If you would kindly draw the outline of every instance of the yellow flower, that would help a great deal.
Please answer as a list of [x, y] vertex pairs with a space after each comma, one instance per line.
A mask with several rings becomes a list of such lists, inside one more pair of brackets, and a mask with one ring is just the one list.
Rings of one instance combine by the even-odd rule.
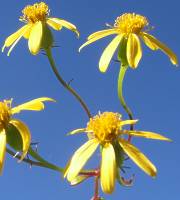
[[113, 34], [117, 35], [110, 43], [105, 49], [100, 59], [99, 64], [99, 68], [101, 72], [106, 72], [112, 57], [117, 48], [119, 47], [118, 54], [118, 60], [126, 64], [132, 68], [136, 68], [142, 56], [142, 50], [141, 46], [140, 39], [152, 50], [157, 50], [159, 49], [169, 56], [170, 60], [172, 64], [177, 65], [178, 61], [176, 56], [166, 45], [162, 43], [153, 36], [148, 33], [148, 29], [145, 29], [149, 24], [147, 19], [143, 16], [133, 13], [126, 13], [116, 18], [114, 26], [110, 26], [110, 29], [103, 30], [96, 32], [92, 34], [88, 37], [86, 42], [80, 47], [79, 51], [85, 46], [90, 44], [102, 38]]
[[12, 117], [13, 115], [18, 113], [24, 110], [40, 111], [44, 109], [44, 101], [54, 101], [53, 99], [45, 97], [41, 97], [43, 98], [38, 98], [12, 108], [11, 106], [12, 102], [12, 98], [11, 100], [5, 100], [0, 102], [0, 174], [2, 173], [5, 156], [6, 147], [7, 139], [7, 132], [9, 127], [12, 126], [16, 128], [22, 139], [22, 154], [21, 156], [20, 161], [23, 160], [27, 153], [30, 145], [31, 139], [31, 135], [29, 129], [26, 124], [25, 124], [21, 121]]
[[68, 181], [72, 182], [77, 179], [78, 175], [88, 160], [96, 150], [99, 145], [101, 146], [101, 152], [102, 154], [100, 170], [100, 179], [102, 190], [106, 193], [112, 193], [114, 189], [115, 184], [115, 180], [118, 176], [118, 168], [122, 167], [122, 163], [119, 164], [122, 158], [118, 156], [123, 154], [121, 153], [124, 152], [144, 171], [144, 172], [153, 177], [155, 177], [157, 172], [156, 168], [146, 156], [138, 149], [127, 141], [121, 136], [125, 135], [129, 135], [133, 136], [146, 138], [151, 139], [171, 141], [168, 138], [152, 132], [123, 130], [123, 126], [137, 123], [137, 120], [128, 120], [122, 121], [120, 113], [106, 112], [93, 116], [88, 123], [86, 128], [78, 129], [69, 133], [74, 134], [81, 132], [85, 132], [91, 134], [90, 139], [77, 150], [74, 154], [71, 159], [68, 163], [66, 169], [64, 173], [64, 177], [67, 177]]
[[53, 37], [51, 32], [48, 26], [49, 26], [56, 30], [61, 30], [63, 26], [64, 27], [74, 32], [79, 36], [79, 33], [77, 29], [74, 25], [67, 21], [62, 19], [51, 17], [49, 17], [50, 10], [49, 10], [48, 6], [43, 2], [39, 2], [41, 3], [34, 3], [36, 4], [26, 6], [22, 11], [23, 16], [18, 19], [21, 21], [25, 23], [27, 25], [25, 25], [17, 31], [8, 37], [5, 41], [2, 51], [3, 52], [5, 47], [10, 47], [8, 54], [9, 55], [14, 47], [22, 37], [23, 37], [28, 40], [28, 44], [30, 52], [34, 55], [38, 54], [39, 50], [42, 49], [46, 49], [52, 47], [53, 43]]

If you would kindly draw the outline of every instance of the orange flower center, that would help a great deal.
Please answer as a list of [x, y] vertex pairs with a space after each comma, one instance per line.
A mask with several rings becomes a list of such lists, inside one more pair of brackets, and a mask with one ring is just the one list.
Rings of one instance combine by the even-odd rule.
[[49, 10], [48, 5], [43, 2], [39, 2], [41, 3], [34, 3], [36, 4], [26, 6], [22, 11], [23, 15], [20, 19], [21, 21], [25, 21], [29, 23], [36, 23], [38, 21], [44, 21], [49, 13]]
[[0, 102], [0, 131], [4, 129], [6, 129], [7, 126], [9, 122], [11, 116], [10, 112], [11, 113], [10, 111], [11, 107], [11, 100], [5, 100], [2, 102]]
[[132, 33], [139, 34], [145, 26], [149, 26], [147, 25], [149, 24], [147, 19], [146, 18], [146, 17], [133, 13], [126, 13], [118, 17], [117, 18], [115, 21], [114, 27], [118, 29], [120, 33], [128, 33], [126, 34]]
[[121, 129], [121, 124], [122, 120], [121, 119], [121, 115], [118, 113], [109, 112], [105, 112], [101, 114], [99, 114], [97, 115], [90, 119], [90, 120], [87, 125], [87, 128], [86, 128], [88, 132], [92, 132], [95, 137], [102, 143], [107, 142], [111, 142], [115, 140], [119, 134], [119, 130]]

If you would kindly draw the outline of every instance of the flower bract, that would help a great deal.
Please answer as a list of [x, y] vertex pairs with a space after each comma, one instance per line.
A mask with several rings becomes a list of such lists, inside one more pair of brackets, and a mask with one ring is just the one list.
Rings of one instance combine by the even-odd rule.
[[99, 146], [101, 147], [101, 158], [100, 175], [100, 179], [102, 190], [106, 193], [112, 193], [114, 189], [115, 185], [115, 181], [118, 177], [119, 170], [122, 166], [122, 160], [121, 156], [123, 152], [128, 155], [144, 172], [153, 177], [155, 177], [157, 172], [156, 168], [151, 162], [139, 149], [123, 138], [125, 135], [129, 135], [137, 137], [141, 137], [150, 139], [170, 141], [169, 139], [159, 134], [151, 132], [143, 131], [135, 131], [125, 130], [122, 128], [126, 125], [136, 124], [137, 120], [127, 120], [123, 121], [119, 113], [107, 112], [103, 112], [105, 113], [100, 113], [89, 120], [86, 128], [82, 129], [78, 129], [71, 132], [68, 134], [76, 134], [79, 132], [83, 132], [88, 133], [91, 137], [89, 135], [89, 140], [84, 144], [75, 152], [70, 160], [67, 165], [64, 175], [70, 183], [75, 181], [86, 163]]
[[106, 72], [110, 62], [116, 50], [118, 49], [118, 60], [122, 62], [123, 65], [127, 65], [133, 68], [137, 67], [142, 56], [142, 49], [140, 41], [141, 40], [152, 50], [157, 50], [159, 49], [169, 56], [171, 63], [177, 66], [178, 62], [176, 55], [168, 47], [153, 36], [148, 33], [148, 28], [147, 28], [149, 24], [148, 20], [144, 16], [133, 13], [125, 13], [117, 18], [113, 26], [109, 25], [109, 29], [99, 31], [92, 34], [88, 37], [86, 42], [81, 46], [79, 50], [88, 45], [100, 39], [110, 35], [116, 35], [115, 37], [105, 49], [100, 59], [99, 64], [99, 68], [101, 72]]
[[50, 27], [58, 31], [62, 29], [64, 27], [74, 32], [79, 36], [79, 33], [76, 27], [71, 23], [63, 19], [53, 17], [49, 17], [50, 11], [48, 7], [48, 5], [43, 2], [39, 2], [41, 3], [34, 3], [36, 4], [26, 6], [22, 11], [23, 16], [20, 17], [20, 21], [24, 22], [26, 24], [17, 31], [8, 37], [5, 41], [2, 51], [4, 51], [5, 47], [10, 47], [9, 52], [8, 50], [8, 54], [9, 56], [14, 47], [22, 37], [23, 37], [28, 40], [28, 45], [30, 52], [34, 55], [39, 54], [37, 53], [41, 50], [39, 49], [44, 49], [51, 48], [53, 45], [53, 37], [50, 29], [48, 28]]

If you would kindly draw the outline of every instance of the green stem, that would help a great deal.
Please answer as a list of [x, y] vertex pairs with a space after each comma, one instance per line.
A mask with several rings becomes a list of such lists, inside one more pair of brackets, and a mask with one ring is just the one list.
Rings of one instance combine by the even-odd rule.
[[31, 156], [32, 157], [43, 164], [45, 167], [53, 170], [58, 171], [62, 173], [64, 171], [63, 168], [61, 168], [53, 164], [52, 164], [44, 159], [35, 151], [30, 147], [28, 151], [28, 152]]
[[55, 65], [54, 58], [53, 60], [51, 49], [49, 48], [50, 49], [46, 49], [46, 53], [52, 69], [58, 80], [63, 86], [66, 89], [77, 99], [85, 111], [88, 117], [90, 118], [92, 117], [90, 112], [87, 106], [82, 99], [70, 86], [70, 85], [65, 82], [60, 75]]
[[[123, 82], [125, 75], [126, 71], [128, 68], [128, 66], [126, 65], [121, 64], [119, 75], [118, 80], [118, 96], [121, 103], [121, 104], [127, 113], [129, 117], [130, 120], [133, 120], [133, 116], [132, 112], [128, 106], [127, 105], [124, 99], [123, 94]], [[133, 130], [133, 125], [130, 125], [130, 130]], [[129, 141], [131, 137], [129, 137], [128, 139]]]
[[[38, 161], [34, 161], [28, 158], [24, 158], [22, 161], [31, 165], [32, 166], [37, 166], [45, 168], [51, 169], [55, 171], [61, 172], [62, 174], [63, 170], [63, 169], [55, 165], [48, 162], [41, 157], [31, 148], [29, 150], [30, 155], [37, 160], [39, 161], [37, 162]], [[14, 156], [19, 159], [22, 157], [20, 155], [16, 155], [16, 153], [15, 153], [11, 150], [7, 148], [6, 149], [7, 153], [8, 153], [13, 156]]]

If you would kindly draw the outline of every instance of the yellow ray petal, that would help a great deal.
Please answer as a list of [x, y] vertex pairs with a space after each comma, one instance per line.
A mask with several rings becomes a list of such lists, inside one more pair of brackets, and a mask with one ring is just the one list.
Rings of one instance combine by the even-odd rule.
[[119, 35], [115, 37], [105, 49], [102, 55], [101, 56], [99, 63], [99, 68], [102, 73], [105, 73], [108, 67], [113, 55], [117, 48], [123, 36], [124, 35]]
[[26, 25], [22, 27], [17, 31], [11, 35], [6, 39], [3, 47], [2, 48], [2, 52], [3, 52], [5, 47], [9, 47], [10, 46], [20, 37], [22, 37], [23, 33], [28, 29], [29, 25]]
[[121, 122], [121, 126], [128, 125], [133, 125], [137, 123], [139, 121], [137, 120], [125, 120]]
[[66, 172], [68, 181], [72, 182], [76, 177], [87, 161], [95, 151], [97, 148], [99, 144], [97, 140], [95, 139], [91, 139], [93, 140], [90, 140], [80, 147], [74, 154], [71, 160], [68, 170]]
[[39, 51], [41, 47], [41, 45], [43, 34], [43, 25], [41, 21], [37, 22], [36, 23], [32, 28], [31, 32], [29, 36], [28, 44], [30, 52], [34, 55], [38, 54]]
[[72, 135], [84, 132], [86, 132], [86, 128], [79, 128], [81, 129], [76, 129], [68, 133], [67, 135]]
[[148, 47], [152, 50], [158, 50], [158, 47], [153, 43], [145, 36], [144, 35], [143, 33], [144, 32], [140, 33], [141, 38]]
[[131, 136], [143, 137], [145, 138], [158, 140], [171, 141], [170, 139], [163, 136], [159, 134], [151, 132], [143, 131], [130, 131], [129, 130], [121, 132], [124, 134], [133, 135]]
[[115, 29], [105, 29], [107, 30], [96, 31], [98, 32], [92, 33], [92, 34], [88, 36], [87, 40], [89, 40], [93, 38], [94, 37], [96, 37], [102, 35], [106, 35], [106, 37], [108, 33], [108, 35], [113, 34], [118, 34], [118, 31]]
[[62, 29], [62, 25], [53, 20], [53, 18], [48, 18], [46, 21], [46, 23], [54, 29], [57, 30], [61, 30]]
[[2, 174], [4, 163], [5, 158], [6, 144], [6, 135], [4, 130], [0, 132], [0, 176]]
[[75, 185], [79, 184], [86, 180], [86, 179], [90, 177], [87, 175], [79, 175], [78, 177], [77, 175], [73, 181], [72, 180], [70, 184], [74, 186]]
[[109, 144], [104, 145], [102, 151], [102, 155], [101, 172], [100, 178], [101, 180], [101, 185], [102, 189], [105, 193], [109, 193], [109, 194], [113, 192], [115, 184], [116, 174], [116, 163], [115, 154], [113, 146], [109, 143]]
[[27, 153], [31, 142], [31, 136], [30, 132], [28, 128], [24, 123], [19, 120], [15, 119], [11, 119], [9, 123], [16, 127], [22, 138], [23, 146], [22, 154], [20, 160], [21, 161], [23, 160]]
[[126, 154], [141, 168], [144, 172], [153, 177], [155, 177], [157, 172], [156, 168], [151, 162], [144, 154], [140, 152], [140, 150], [131, 144], [127, 141], [123, 139], [119, 139], [119, 143], [120, 145], [123, 149]]
[[178, 65], [178, 60], [176, 54], [164, 44], [162, 43], [153, 36], [144, 32], [144, 33], [141, 34], [145, 37], [143, 38], [148, 38], [149, 42], [153, 43], [151, 44], [153, 45], [157, 47], [159, 47], [157, 48], [161, 50], [171, 59], [169, 60], [173, 63], [171, 64]]
[[79, 38], [79, 32], [76, 27], [76, 26], [69, 22], [65, 20], [56, 18], [48, 18], [52, 20], [50, 21], [53, 21], [61, 26], [62, 26], [76, 33]]
[[11, 46], [9, 50], [7, 55], [9, 56], [11, 52], [16, 45], [22, 37], [26, 35], [26, 34], [31, 28], [31, 26], [30, 25], [26, 25], [24, 26], [16, 32], [8, 37], [5, 41], [5, 43], [3, 47], [2, 48], [2, 52], [3, 52], [5, 47], [7, 47]]
[[29, 26], [26, 31], [23, 35], [23, 36], [25, 39], [29, 39], [30, 34], [32, 29], [34, 25], [32, 24], [28, 24]]
[[135, 68], [137, 67], [140, 60], [142, 56], [142, 51], [140, 42], [138, 36], [135, 34], [129, 34], [129, 35], [127, 43], [127, 59], [130, 67]]
[[11, 113], [14, 114], [18, 113], [23, 110], [24, 110], [40, 111], [44, 109], [44, 103], [42, 102], [46, 101], [50, 101], [55, 102], [55, 100], [51, 98], [46, 97], [42, 97], [40, 98], [39, 98], [32, 100], [20, 105], [15, 107], [11, 109]]
[[[100, 33], [98, 33], [102, 31], [96, 32], [94, 33], [89, 36], [88, 38], [90, 37], [91, 39], [88, 39], [89, 40], [88, 41], [84, 43], [84, 44], [80, 46], [79, 51], [80, 52], [82, 48], [100, 39], [109, 35], [113, 34], [117, 34], [117, 31], [113, 29], [114, 30], [110, 29], [108, 30], [103, 33], [104, 32]], [[94, 36], [92, 38], [91, 37], [93, 34]]]

